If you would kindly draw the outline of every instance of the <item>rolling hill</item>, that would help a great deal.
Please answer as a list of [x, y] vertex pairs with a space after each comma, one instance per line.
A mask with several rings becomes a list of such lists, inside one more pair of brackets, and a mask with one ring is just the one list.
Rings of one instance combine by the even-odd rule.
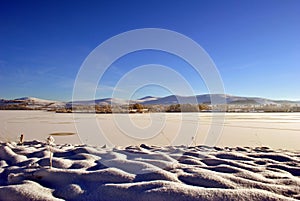
[[300, 104], [300, 101], [278, 100], [273, 100], [264, 98], [256, 97], [246, 97], [229, 95], [219, 94], [202, 94], [204, 95], [190, 96], [180, 96], [172, 95], [164, 97], [160, 97], [146, 96], [137, 100], [128, 100], [113, 98], [108, 98], [92, 100], [82, 101], [75, 101], [63, 102], [51, 100], [46, 100], [33, 97], [27, 97], [19, 98], [11, 100], [0, 99], [0, 109], [44, 109], [49, 110], [59, 108], [77, 106], [110, 105], [125, 105], [137, 103], [145, 105], [161, 105], [184, 104], [224, 104], [224, 103], [232, 105], [279, 105], [284, 104], [295, 105]]

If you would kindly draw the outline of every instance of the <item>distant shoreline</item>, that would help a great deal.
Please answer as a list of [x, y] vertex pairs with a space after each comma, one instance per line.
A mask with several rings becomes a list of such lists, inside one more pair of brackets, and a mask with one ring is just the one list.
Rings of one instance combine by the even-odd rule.
[[93, 113], [98, 114], [136, 114], [155, 113], [300, 113], [300, 110], [294, 111], [283, 111], [279, 110], [267, 111], [222, 111], [218, 110], [204, 111], [164, 111], [156, 112], [158, 111], [150, 112], [152, 111], [146, 112], [107, 112], [87, 111], [72, 111], [68, 110], [66, 111], [58, 110], [38, 109], [23, 108], [17, 109], [4, 109], [0, 108], [0, 111], [37, 111], [54, 112], [59, 114], [60, 113], [68, 113], [72, 114], [74, 113], [78, 114], [80, 113], [85, 114], [89, 114]]

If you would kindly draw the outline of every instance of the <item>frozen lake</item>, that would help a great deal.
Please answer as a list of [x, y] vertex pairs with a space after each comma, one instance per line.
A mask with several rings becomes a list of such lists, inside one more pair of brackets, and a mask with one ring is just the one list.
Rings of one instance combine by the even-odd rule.
[[139, 114], [64, 114], [40, 111], [0, 111], [0, 141], [17, 141], [21, 133], [24, 133], [26, 140], [44, 140], [49, 134], [53, 135], [57, 143], [85, 143], [94, 145], [123, 146], [139, 144], [170, 145], [189, 145], [202, 144], [222, 146], [268, 146], [273, 148], [290, 149], [300, 149], [300, 113], [229, 113], [223, 114], [219, 113], [215, 114], [209, 113], [161, 113]]

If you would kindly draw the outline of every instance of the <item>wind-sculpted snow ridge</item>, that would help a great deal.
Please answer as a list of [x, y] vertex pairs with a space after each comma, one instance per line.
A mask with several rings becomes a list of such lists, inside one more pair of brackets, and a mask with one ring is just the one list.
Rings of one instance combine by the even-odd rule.
[[0, 200], [20, 200], [24, 201], [43, 200], [52, 200], [127, 201], [137, 200], [142, 201], [164, 201], [171, 200], [176, 201], [193, 200], [300, 200], [300, 153], [295, 151], [275, 150], [265, 147], [251, 148], [247, 147], [227, 148], [200, 146], [189, 147], [183, 146], [175, 146], [161, 147], [145, 145], [120, 148], [101, 148], [84, 145], [55, 145], [51, 148], [53, 153], [52, 169], [49, 165], [49, 148], [47, 144], [37, 141], [26, 141], [22, 146], [14, 143], [1, 143], [0, 150]]

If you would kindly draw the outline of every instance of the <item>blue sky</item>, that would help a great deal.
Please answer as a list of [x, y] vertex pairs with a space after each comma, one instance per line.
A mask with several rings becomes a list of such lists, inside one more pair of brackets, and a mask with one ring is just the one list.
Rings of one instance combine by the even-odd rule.
[[[204, 48], [216, 65], [223, 80], [226, 93], [235, 95], [256, 96], [278, 99], [300, 100], [300, 56], [300, 0], [237, 0], [177, 1], [169, 0], [161, 1], [157, 0], [147, 1], [104, 1], [56, 0], [30, 1], [0, 0], [0, 98], [8, 99], [26, 96], [32, 96], [46, 99], [71, 100], [74, 81], [82, 63], [92, 50], [109, 38], [126, 31], [144, 28], [160, 28], [172, 30], [188, 36]], [[197, 94], [207, 93], [205, 85], [189, 65], [180, 59], [166, 53], [154, 51], [144, 51], [130, 54], [118, 60], [109, 68], [101, 81], [95, 97], [102, 98], [111, 96], [114, 87], [124, 74], [135, 67], [151, 63], [156, 63], [169, 66], [186, 78]], [[171, 94], [168, 90], [157, 86], [153, 87], [148, 86], [140, 89], [132, 97], [139, 98], [145, 95], [163, 96]], [[190, 95], [183, 89], [181, 95]], [[126, 85], [122, 85], [122, 91], [126, 92]]]

